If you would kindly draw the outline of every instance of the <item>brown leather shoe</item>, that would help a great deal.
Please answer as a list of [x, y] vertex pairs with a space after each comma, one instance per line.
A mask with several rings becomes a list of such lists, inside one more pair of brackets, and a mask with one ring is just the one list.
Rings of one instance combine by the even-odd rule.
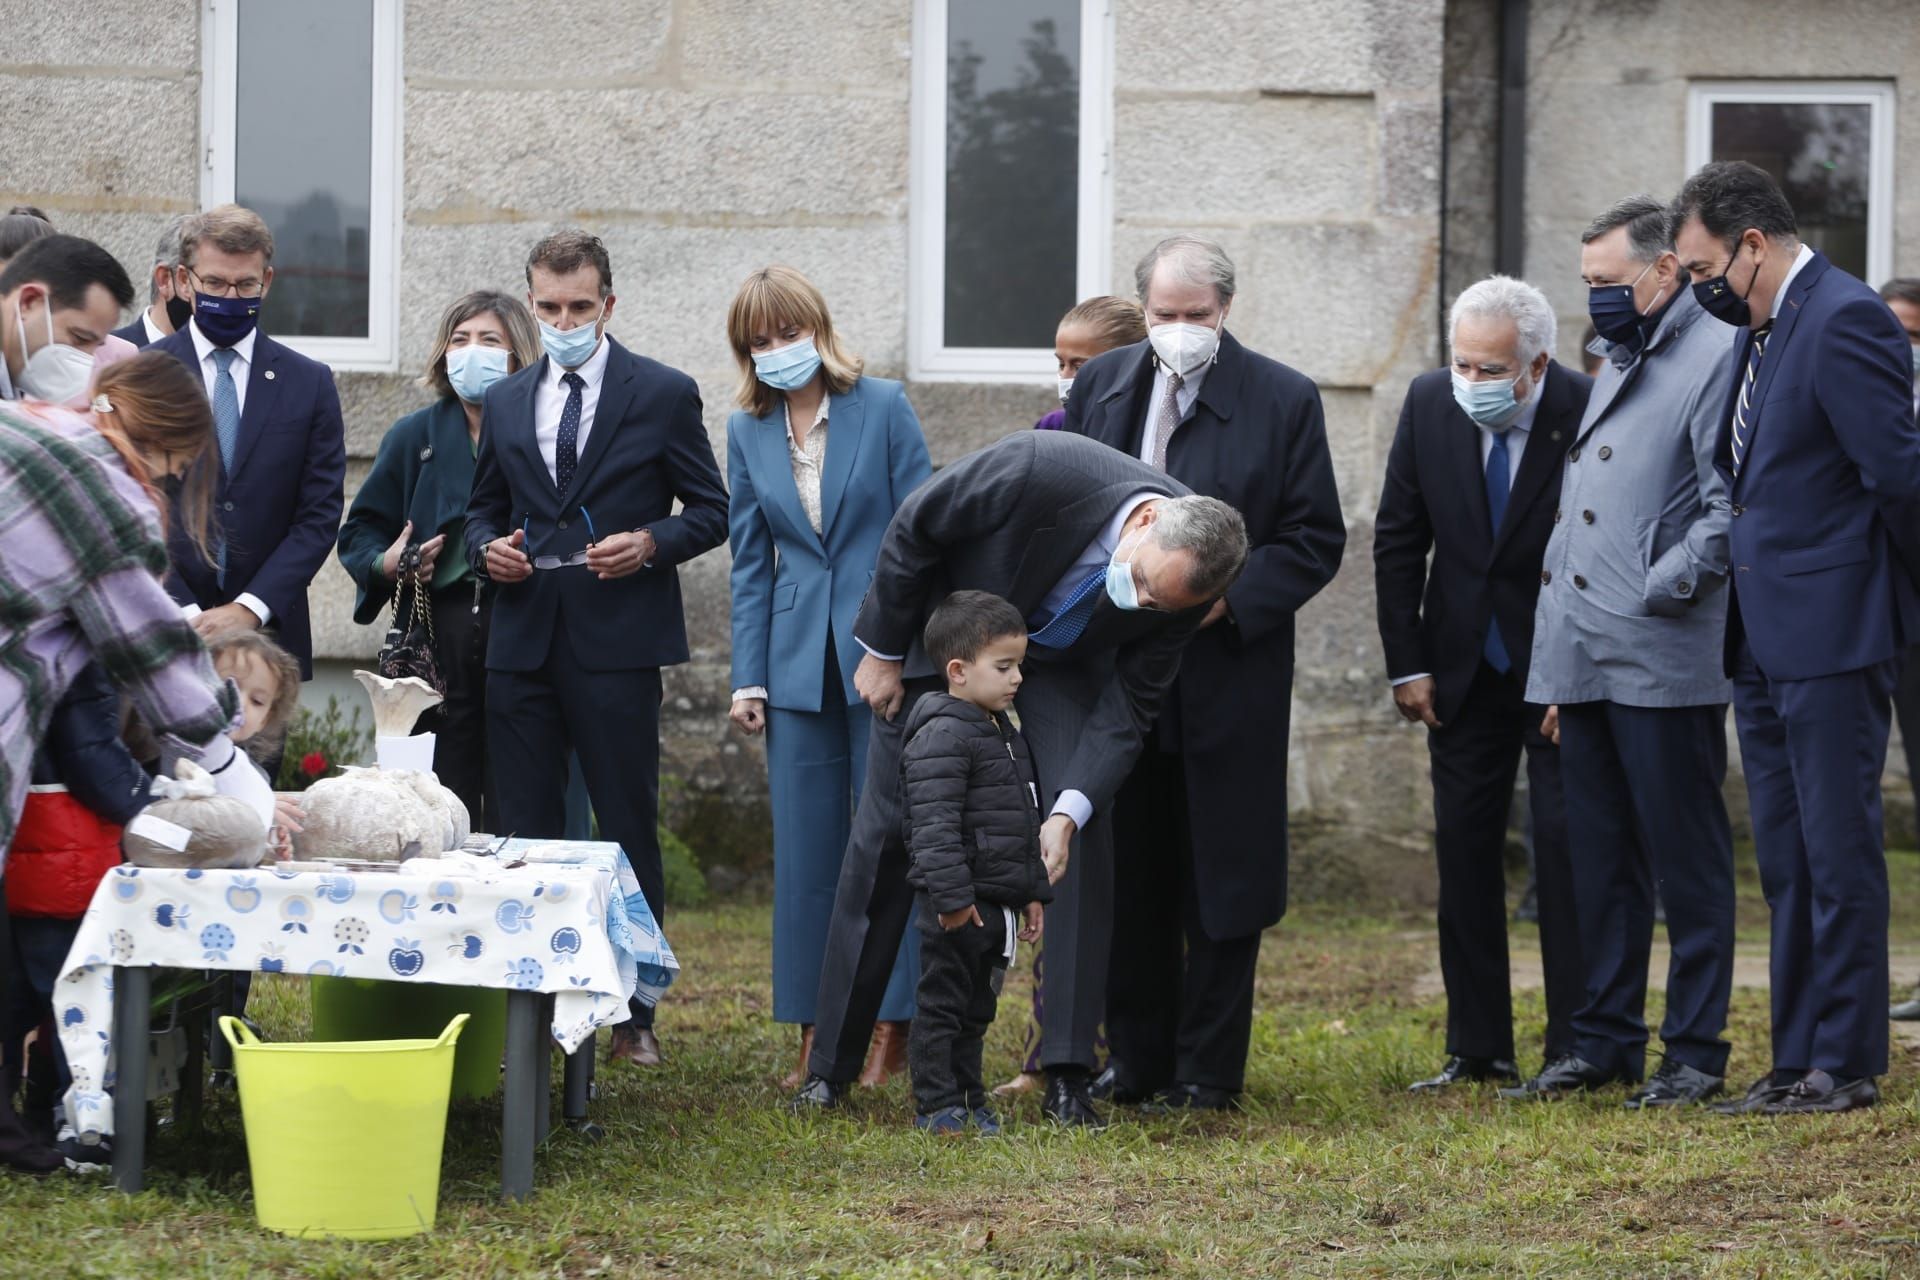
[[624, 1061], [640, 1066], [659, 1066], [662, 1060], [659, 1042], [653, 1030], [632, 1028], [629, 1024], [620, 1024], [614, 1028], [609, 1044], [608, 1061]]
[[895, 1076], [907, 1074], [908, 1068], [908, 1040], [910, 1023], [903, 1021], [883, 1021], [876, 1024], [873, 1038], [864, 1068], [857, 1080], [859, 1085], [868, 1089], [882, 1086]]
[[791, 1072], [779, 1082], [779, 1087], [783, 1092], [790, 1093], [796, 1091], [806, 1082], [809, 1072], [808, 1063], [814, 1040], [814, 1027], [810, 1024], [804, 1024], [801, 1029], [801, 1038], [798, 1062]]

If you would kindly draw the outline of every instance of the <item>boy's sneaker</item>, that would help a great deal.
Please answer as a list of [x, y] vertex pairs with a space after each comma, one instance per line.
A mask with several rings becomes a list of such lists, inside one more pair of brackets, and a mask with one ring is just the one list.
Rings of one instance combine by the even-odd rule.
[[68, 1170], [77, 1174], [94, 1174], [111, 1172], [112, 1164], [112, 1149], [110, 1141], [102, 1137], [91, 1143], [83, 1142], [72, 1126], [62, 1123], [54, 1148], [62, 1157]]
[[956, 1136], [964, 1133], [970, 1118], [967, 1111], [960, 1107], [949, 1107], [927, 1114], [917, 1115], [913, 1123], [915, 1127], [935, 1136]]
[[999, 1118], [991, 1108], [983, 1105], [975, 1108], [971, 1112], [972, 1121], [982, 1137], [1001, 1137], [1002, 1130]]

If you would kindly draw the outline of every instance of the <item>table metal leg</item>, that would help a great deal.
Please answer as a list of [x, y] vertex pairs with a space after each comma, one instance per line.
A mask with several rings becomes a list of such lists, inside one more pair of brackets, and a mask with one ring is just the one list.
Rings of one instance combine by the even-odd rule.
[[535, 1140], [537, 1144], [543, 1144], [549, 1135], [551, 1106], [551, 1071], [553, 1048], [550, 1031], [554, 999], [551, 994], [543, 994], [540, 999], [537, 1033], [536, 1078], [535, 1100], [536, 1120]]
[[113, 1041], [117, 1058], [116, 1084], [112, 1103], [114, 1120], [113, 1166], [116, 1185], [122, 1192], [135, 1193], [143, 1190], [146, 1137], [148, 1056], [152, 969], [144, 967], [114, 966]]
[[502, 1166], [501, 1179], [502, 1198], [522, 1201], [531, 1195], [537, 1118], [535, 1092], [538, 1085], [538, 1058], [542, 1045], [540, 1018], [542, 999], [537, 992], [509, 991], [507, 995], [506, 1059], [503, 1086]]
[[588, 1118], [588, 1110], [594, 1070], [595, 1038], [590, 1034], [580, 1046], [566, 1057], [563, 1074], [563, 1118], [567, 1126], [591, 1140], [598, 1140], [605, 1132]]

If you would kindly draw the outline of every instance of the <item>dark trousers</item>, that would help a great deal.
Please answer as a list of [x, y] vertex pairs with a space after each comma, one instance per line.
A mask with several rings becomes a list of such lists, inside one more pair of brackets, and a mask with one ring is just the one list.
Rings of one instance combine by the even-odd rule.
[[[657, 832], [661, 676], [657, 668], [594, 672], [581, 669], [564, 638], [556, 635], [547, 664], [537, 671], [489, 671], [486, 684], [487, 745], [502, 829], [527, 838], [562, 838], [566, 827], [567, 753], [576, 752], [603, 838], [622, 845], [655, 919], [664, 922], [664, 876]], [[638, 1027], [652, 1026], [652, 1009], [635, 1000], [631, 1006]]]
[[975, 1109], [986, 1105], [982, 1063], [984, 1038], [995, 1016], [997, 995], [1005, 975], [1006, 919], [1001, 905], [984, 902], [976, 904], [982, 924], [968, 922], [948, 932], [923, 895], [916, 895], [920, 972], [916, 996], [916, 1012], [909, 1035], [909, 1064], [916, 1111], [923, 1116], [952, 1107]]
[[1909, 785], [1920, 797], [1920, 645], [1907, 650], [1901, 661], [1900, 672], [1893, 699], [1895, 715], [1900, 729]]
[[1761, 882], [1771, 913], [1771, 981], [1773, 1069], [1793, 1075], [1820, 1068], [1843, 1080], [1883, 1074], [1888, 1066], [1888, 957], [1889, 889], [1883, 842], [1880, 782], [1889, 735], [1889, 699], [1897, 679], [1894, 662], [1809, 680], [1769, 679], [1743, 642], [1734, 667], [1735, 708]]
[[1528, 777], [1542, 961], [1547, 1011], [1543, 1053], [1548, 1062], [1573, 1050], [1573, 1014], [1584, 1002], [1584, 978], [1568, 842], [1561, 752], [1539, 732], [1545, 708], [1525, 702], [1521, 678], [1481, 664], [1461, 708], [1428, 738], [1434, 804], [1439, 895], [1438, 926], [1441, 969], [1448, 1000], [1447, 1053], [1454, 1056], [1511, 1061], [1515, 1058], [1507, 930], [1505, 848], [1516, 772], [1524, 751]]
[[1261, 934], [1221, 939], [1210, 937], [1201, 921], [1183, 755], [1159, 751], [1152, 735], [1113, 807], [1115, 905], [1105, 1010], [1110, 1062], [1125, 1091], [1146, 1094], [1176, 1083], [1202, 1085], [1235, 1093], [1242, 1091], [1252, 1023], [1255, 976]]
[[1671, 950], [1661, 1037], [1666, 1056], [1709, 1075], [1724, 1075], [1730, 1047], [1723, 1041], [1733, 973], [1734, 889], [1731, 836], [1722, 794], [1726, 763], [1725, 706], [1647, 708], [1595, 701], [1560, 708], [1562, 764], [1568, 779], [1567, 814], [1586, 967], [1586, 1002], [1575, 1017], [1576, 1054], [1597, 1066], [1642, 1077], [1648, 1033], [1643, 1020], [1657, 883], [1664, 902]]
[[433, 762], [435, 775], [466, 804], [474, 831], [500, 832], [498, 806], [486, 783], [486, 672], [484, 658], [494, 593], [486, 586], [476, 595], [474, 582], [468, 579], [432, 594], [431, 603], [437, 660], [446, 688], [445, 701], [422, 715], [415, 732], [436, 734]]
[[900, 770], [903, 731], [908, 715], [921, 696], [944, 687], [943, 681], [929, 677], [906, 680], [902, 707], [891, 721], [872, 715], [868, 745], [866, 775], [837, 881], [816, 1003], [815, 1043], [808, 1063], [811, 1073], [837, 1083], [851, 1083], [861, 1070], [915, 900], [907, 881], [908, 859], [903, 834]]

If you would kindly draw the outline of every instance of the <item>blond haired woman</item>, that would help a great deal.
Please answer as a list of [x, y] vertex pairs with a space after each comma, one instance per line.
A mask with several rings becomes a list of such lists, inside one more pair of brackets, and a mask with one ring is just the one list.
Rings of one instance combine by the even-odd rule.
[[[822, 964], [842, 856], [864, 777], [870, 716], [852, 682], [862, 651], [851, 630], [874, 568], [882, 535], [903, 498], [930, 475], [930, 459], [918, 421], [898, 382], [862, 376], [862, 361], [842, 347], [819, 289], [791, 267], [769, 266], [746, 278], [729, 311], [728, 336], [743, 379], [727, 429], [730, 503], [733, 722], [748, 735], [766, 732], [774, 843], [775, 897], [773, 952], [774, 1018], [802, 1027], [799, 1064], [785, 1086], [795, 1088], [805, 1079]], [[864, 1082], [873, 1085], [903, 1070], [917, 971], [911, 930], [887, 985]]]
[[490, 787], [486, 785], [484, 657], [492, 589], [475, 576], [464, 553], [463, 531], [481, 425], [481, 400], [494, 382], [540, 359], [541, 347], [531, 314], [519, 300], [500, 292], [476, 291], [457, 299], [442, 316], [420, 385], [437, 394], [434, 404], [398, 419], [391, 427], [338, 535], [337, 556], [358, 587], [354, 620], [364, 625], [376, 621], [396, 590], [399, 560], [409, 544], [418, 547], [420, 581], [429, 588], [438, 666], [447, 686], [446, 702], [423, 718], [420, 730], [437, 732], [433, 767], [441, 782], [459, 795], [482, 830], [496, 830]]

